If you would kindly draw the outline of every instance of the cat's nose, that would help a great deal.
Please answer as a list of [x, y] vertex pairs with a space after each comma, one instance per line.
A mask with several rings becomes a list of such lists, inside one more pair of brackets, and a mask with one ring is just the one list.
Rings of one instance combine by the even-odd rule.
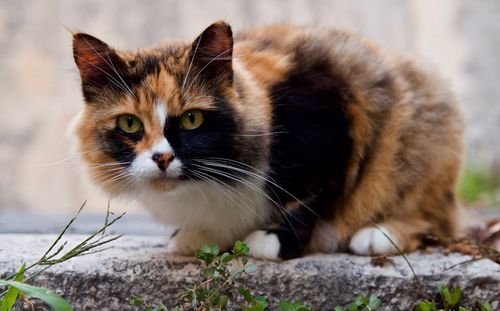
[[170, 163], [172, 162], [174, 158], [174, 154], [171, 152], [167, 152], [163, 153], [154, 153], [152, 157], [153, 161], [156, 162], [160, 170], [165, 171]]

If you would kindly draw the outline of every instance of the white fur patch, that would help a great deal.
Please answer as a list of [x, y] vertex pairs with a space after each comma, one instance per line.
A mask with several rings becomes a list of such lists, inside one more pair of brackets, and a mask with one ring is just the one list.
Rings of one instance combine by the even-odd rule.
[[181, 183], [172, 191], [160, 192], [145, 188], [136, 196], [152, 214], [155, 219], [163, 224], [174, 225], [182, 228], [174, 238], [175, 249], [179, 252], [184, 253], [191, 250], [193, 245], [212, 244], [218, 244], [221, 249], [232, 247], [235, 240], [242, 239], [250, 232], [265, 225], [274, 209], [270, 202], [262, 193], [265, 184], [261, 181], [250, 180], [255, 188], [249, 187], [243, 184], [239, 184], [228, 186], [222, 186], [204, 181], [192, 182], [188, 180]]
[[180, 229], [175, 236], [170, 239], [167, 249], [167, 252], [175, 254], [189, 256], [193, 256], [196, 251], [204, 244], [212, 244], [213, 242], [206, 240], [204, 235], [199, 232], [184, 229]]
[[167, 116], [167, 108], [165, 103], [163, 102], [156, 102], [155, 105], [155, 113], [158, 120], [160, 122], [161, 128], [164, 128], [166, 122]]
[[[371, 227], [364, 228], [358, 231], [352, 238], [349, 246], [352, 252], [359, 255], [380, 255], [384, 254], [397, 253], [397, 250], [388, 238], [389, 237], [399, 248], [399, 244], [396, 238], [391, 232], [390, 230], [383, 226], [379, 226], [379, 228]], [[388, 237], [383, 234], [385, 233]]]
[[280, 244], [279, 240], [276, 234], [267, 232], [262, 230], [258, 230], [253, 232], [244, 239], [244, 241], [250, 249], [249, 255], [253, 257], [259, 258], [275, 260], [279, 258]]
[[[162, 154], [168, 152], [173, 152], [173, 150], [166, 138], [162, 138], [161, 140], [148, 150], [140, 154], [135, 158], [130, 167], [129, 170], [134, 176], [138, 176], [148, 178], [155, 177], [162, 172], [152, 158], [153, 154], [158, 153]], [[167, 168], [166, 173], [167, 177], [177, 177], [181, 174], [182, 164], [178, 158], [174, 158]]]

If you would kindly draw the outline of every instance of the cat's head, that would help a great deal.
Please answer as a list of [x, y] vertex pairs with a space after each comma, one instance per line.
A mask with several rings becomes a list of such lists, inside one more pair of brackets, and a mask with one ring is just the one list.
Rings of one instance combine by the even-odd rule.
[[251, 79], [238, 70], [233, 51], [233, 38], [230, 26], [222, 22], [215, 22], [191, 43], [174, 41], [160, 47], [132, 52], [119, 51], [90, 35], [79, 33], [73, 34], [73, 49], [75, 61], [80, 73], [85, 104], [83, 110], [75, 120], [74, 131], [77, 141], [78, 150], [95, 182], [108, 192], [114, 194], [147, 187], [160, 191], [169, 191], [194, 180], [233, 179], [229, 177], [244, 174], [234, 167], [249, 171], [249, 167], [261, 168], [266, 161], [268, 140], [265, 135], [269, 128], [269, 112], [259, 108], [260, 95], [253, 94]]

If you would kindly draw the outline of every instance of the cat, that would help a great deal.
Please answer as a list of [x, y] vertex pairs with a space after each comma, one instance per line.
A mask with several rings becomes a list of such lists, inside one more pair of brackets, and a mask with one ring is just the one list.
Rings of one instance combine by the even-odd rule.
[[457, 205], [454, 190], [461, 162], [464, 121], [456, 100], [438, 75], [411, 59], [382, 49], [362, 36], [338, 30], [325, 31], [282, 25], [257, 28], [233, 35], [231, 27], [223, 21], [217, 21], [204, 30], [194, 41], [173, 40], [153, 48], [130, 52], [116, 50], [97, 38], [84, 33], [73, 33], [74, 59], [79, 70], [85, 106], [75, 120], [73, 129], [78, 151], [93, 181], [110, 196], [137, 199], [149, 210], [157, 221], [179, 227], [168, 247], [171, 252], [190, 255], [203, 244], [214, 243], [227, 250], [235, 240], [244, 239], [252, 256], [274, 260], [296, 258], [312, 252], [329, 253], [345, 249], [364, 256], [416, 250], [426, 236], [453, 237], [457, 227]]

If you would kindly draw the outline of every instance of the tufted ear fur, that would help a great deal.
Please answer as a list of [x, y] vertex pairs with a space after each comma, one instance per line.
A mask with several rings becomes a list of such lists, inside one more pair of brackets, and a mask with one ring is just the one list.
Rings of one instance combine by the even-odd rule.
[[99, 91], [106, 87], [119, 88], [125, 82], [121, 81], [120, 75], [126, 71], [126, 62], [117, 54], [115, 50], [102, 41], [90, 35], [83, 33], [75, 33], [73, 36], [73, 56], [80, 73], [83, 93], [86, 101], [91, 102]]
[[232, 66], [233, 44], [233, 37], [231, 27], [223, 21], [218, 21], [207, 28], [196, 38], [191, 47], [191, 56], [193, 60], [193, 65], [196, 66], [200, 73], [210, 78], [223, 78], [232, 81], [233, 73]]

